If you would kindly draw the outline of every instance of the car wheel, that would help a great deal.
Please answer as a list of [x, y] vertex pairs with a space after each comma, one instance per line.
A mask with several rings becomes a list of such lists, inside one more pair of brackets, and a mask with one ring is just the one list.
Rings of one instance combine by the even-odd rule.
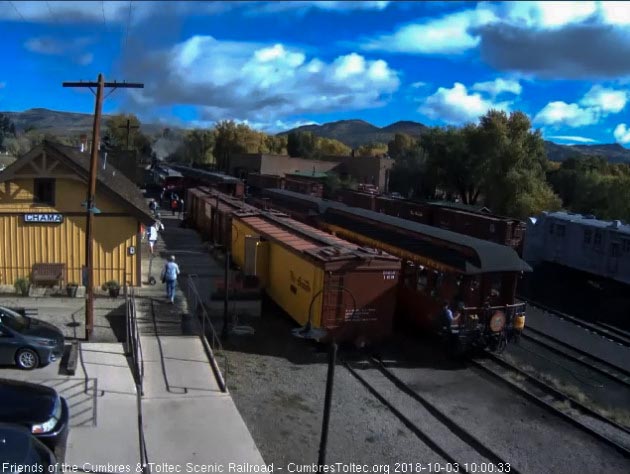
[[34, 350], [25, 348], [18, 351], [16, 355], [16, 362], [19, 368], [26, 370], [31, 370], [39, 366], [39, 356]]

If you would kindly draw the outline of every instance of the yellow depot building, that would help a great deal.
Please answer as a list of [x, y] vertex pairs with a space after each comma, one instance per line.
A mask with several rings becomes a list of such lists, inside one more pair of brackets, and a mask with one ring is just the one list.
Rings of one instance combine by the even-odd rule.
[[[13, 285], [18, 278], [31, 279], [34, 266], [38, 264], [61, 264], [65, 266], [63, 284], [84, 284], [86, 275], [84, 271], [86, 252], [86, 211], [85, 204], [88, 186], [90, 153], [48, 141], [44, 142], [16, 161], [0, 173], [0, 285]], [[93, 259], [95, 288], [110, 280], [137, 286], [141, 285], [141, 255], [140, 248], [142, 225], [150, 225], [154, 220], [139, 189], [119, 171], [99, 159], [95, 205], [100, 212], [95, 213], [93, 237], [94, 247]]]

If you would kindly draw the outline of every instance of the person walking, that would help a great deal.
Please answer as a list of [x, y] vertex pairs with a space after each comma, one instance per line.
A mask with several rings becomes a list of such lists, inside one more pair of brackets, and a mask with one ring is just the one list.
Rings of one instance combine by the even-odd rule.
[[182, 218], [184, 217], [184, 199], [182, 198], [180, 198], [178, 203], [179, 217]]
[[166, 263], [162, 272], [162, 280], [166, 285], [167, 299], [169, 299], [171, 304], [174, 304], [176, 281], [177, 283], [177, 278], [180, 273], [179, 266], [175, 262], [175, 256], [170, 256], [169, 261]]
[[175, 216], [179, 203], [180, 202], [176, 199], [174, 197], [171, 201], [171, 205], [172, 215]]
[[154, 253], [154, 247], [157, 240], [159, 231], [165, 230], [163, 224], [157, 219], [152, 226], [148, 230], [148, 238], [151, 255]]

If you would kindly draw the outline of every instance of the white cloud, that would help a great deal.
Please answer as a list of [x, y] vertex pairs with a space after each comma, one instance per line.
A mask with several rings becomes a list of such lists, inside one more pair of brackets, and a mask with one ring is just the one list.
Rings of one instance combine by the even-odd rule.
[[548, 139], [552, 139], [570, 142], [585, 143], [598, 143], [598, 141], [587, 137], [575, 136], [549, 136]]
[[71, 43], [66, 43], [50, 37], [41, 37], [37, 38], [30, 38], [24, 45], [26, 49], [32, 52], [49, 55], [59, 55], [64, 53], [72, 46]]
[[587, 93], [580, 102], [582, 105], [599, 108], [604, 113], [619, 113], [624, 109], [628, 98], [628, 93], [625, 91], [621, 91], [605, 88], [599, 85], [594, 85]]
[[446, 15], [440, 18], [424, 20], [420, 23], [404, 25], [392, 34], [381, 35], [363, 42], [362, 47], [367, 50], [377, 50], [404, 53], [435, 54], [453, 54], [463, 52], [477, 46], [480, 40], [479, 36], [469, 30], [495, 20], [494, 14], [488, 8], [482, 7], [472, 10], [467, 10]]
[[626, 25], [630, 24], [630, 2], [626, 1], [603, 1], [598, 4], [600, 14], [604, 21], [609, 24], [616, 25]]
[[184, 104], [199, 106], [200, 120], [248, 119], [253, 122], [268, 123], [301, 113], [364, 109], [384, 105], [383, 98], [397, 90], [400, 83], [397, 72], [391, 69], [385, 61], [369, 59], [355, 53], [340, 56], [328, 63], [316, 58], [308, 58], [304, 52], [281, 44], [261, 44], [240, 42], [220, 41], [208, 36], [195, 36], [169, 49], [130, 59], [124, 66], [126, 76], [144, 78], [145, 89], [129, 91], [128, 95], [139, 107]]
[[522, 87], [517, 80], [497, 78], [493, 81], [489, 81], [476, 83], [471, 88], [475, 90], [489, 93], [493, 98], [503, 93], [510, 93], [516, 95], [520, 95], [522, 91]]
[[80, 55], [76, 60], [77, 63], [81, 65], [88, 65], [92, 63], [95, 56], [91, 53], [87, 53]]
[[549, 125], [565, 125], [571, 127], [576, 127], [595, 124], [599, 121], [600, 115], [596, 109], [588, 107], [584, 108], [574, 103], [568, 104], [562, 101], [555, 101], [547, 104], [534, 118], [534, 122]]
[[601, 87], [601, 85], [594, 85], [583, 97], [578, 103], [566, 103], [562, 101], [556, 101], [548, 103], [534, 118], [534, 122], [547, 125], [577, 127], [596, 124], [603, 118], [610, 114], [619, 113], [624, 109], [628, 99], [628, 92]]
[[468, 93], [467, 89], [462, 83], [455, 83], [451, 89], [441, 87], [432, 95], [427, 98], [419, 109], [420, 112], [430, 118], [442, 120], [447, 123], [456, 124], [477, 120], [481, 116], [488, 112], [490, 109], [509, 110], [509, 102], [493, 103], [492, 101], [485, 99], [478, 93]]
[[519, 1], [517, 2], [506, 2], [503, 6], [506, 12], [505, 19], [517, 25], [523, 25], [530, 28], [543, 29], [556, 28], [583, 21], [597, 13], [598, 9], [597, 2], [591, 1], [568, 2], [564, 1]]
[[630, 143], [630, 130], [625, 123], [620, 123], [622, 124], [618, 124], [614, 130], [613, 134], [617, 142], [624, 144]]
[[413, 83], [412, 84], [411, 82], [410, 87], [416, 89], [424, 87], [428, 85], [428, 83], [422, 81], [418, 81]]

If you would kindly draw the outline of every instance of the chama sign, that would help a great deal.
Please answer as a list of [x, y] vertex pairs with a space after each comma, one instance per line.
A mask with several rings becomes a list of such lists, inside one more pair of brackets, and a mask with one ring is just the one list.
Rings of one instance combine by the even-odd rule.
[[37, 214], [24, 214], [24, 222], [31, 223], [63, 223], [63, 214], [45, 213], [39, 213]]

